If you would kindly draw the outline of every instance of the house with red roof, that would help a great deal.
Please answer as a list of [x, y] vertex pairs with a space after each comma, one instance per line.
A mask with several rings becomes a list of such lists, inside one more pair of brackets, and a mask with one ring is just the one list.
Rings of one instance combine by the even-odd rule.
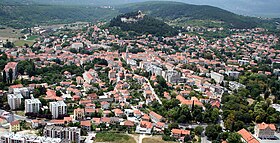
[[276, 126], [273, 124], [267, 124], [263, 122], [264, 123], [257, 124], [255, 127], [255, 136], [261, 139], [271, 139], [275, 138], [275, 136]]
[[80, 123], [81, 127], [87, 131], [88, 132], [92, 131], [91, 130], [91, 121], [89, 120], [85, 120], [87, 121], [81, 121]]
[[249, 132], [245, 129], [244, 128], [240, 130], [237, 132], [237, 133], [241, 135], [242, 138], [240, 139], [244, 142], [249, 143], [259, 143], [259, 141]]
[[152, 111], [149, 113], [149, 117], [150, 116], [152, 122], [156, 123], [162, 121], [163, 119], [164, 118], [160, 115]]
[[141, 121], [139, 125], [136, 127], [136, 132], [135, 130], [136, 133], [147, 134], [151, 134], [152, 132], [153, 124], [151, 122], [147, 121]]
[[172, 129], [171, 131], [171, 135], [176, 138], [179, 139], [181, 139], [182, 138], [183, 140], [186, 135], [190, 135], [190, 130], [176, 129]]
[[101, 108], [104, 109], [109, 109], [110, 105], [111, 104], [106, 101], [103, 101], [99, 104], [101, 104]]
[[124, 116], [124, 112], [122, 110], [118, 109], [114, 109], [114, 112], [116, 117], [120, 117]]

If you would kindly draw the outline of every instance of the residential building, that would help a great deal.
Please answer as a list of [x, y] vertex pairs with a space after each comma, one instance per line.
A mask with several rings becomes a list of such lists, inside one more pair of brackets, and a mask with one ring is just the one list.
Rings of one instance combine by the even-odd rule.
[[46, 125], [48, 126], [45, 126], [43, 133], [44, 137], [57, 138], [59, 138], [63, 140], [67, 140], [65, 141], [70, 142], [80, 143], [80, 141], [81, 129], [76, 127], [65, 127], [50, 125]]
[[86, 130], [88, 132], [92, 131], [91, 130], [91, 121], [89, 120], [85, 120], [87, 121], [81, 121], [80, 123], [82, 128]]
[[49, 104], [49, 108], [52, 114], [52, 118], [58, 118], [59, 115], [63, 115], [67, 113], [67, 105], [62, 101], [59, 101], [55, 102], [50, 102]]
[[232, 90], [237, 90], [241, 88], [246, 88], [246, 86], [238, 82], [234, 81], [229, 81], [229, 88]]
[[228, 76], [233, 78], [236, 79], [239, 77], [240, 73], [241, 72], [235, 71], [226, 71], [225, 74], [228, 75]]
[[13, 71], [12, 75], [12, 79], [15, 80], [17, 76], [17, 64], [19, 63], [15, 62], [10, 62], [6, 64], [4, 69], [6, 73], [6, 78], [9, 79], [9, 70], [11, 69]]
[[74, 110], [74, 120], [83, 120], [85, 117], [85, 110], [83, 109], [78, 108]]
[[163, 119], [164, 118], [160, 115], [152, 111], [149, 113], [149, 117], [150, 116], [152, 122], [156, 123], [162, 121]]
[[147, 134], [151, 134], [153, 126], [154, 125], [150, 122], [146, 121], [141, 121], [139, 125], [136, 127], [136, 132], [135, 130], [136, 133]]
[[211, 74], [211, 79], [213, 79], [216, 83], [220, 83], [224, 80], [224, 76], [220, 74], [215, 72], [211, 72], [210, 76]]
[[183, 140], [186, 135], [190, 135], [190, 131], [188, 130], [176, 129], [172, 129], [171, 132], [171, 136], [176, 137], [174, 138], [180, 139], [181, 137]]
[[12, 111], [13, 110], [20, 108], [21, 104], [21, 99], [24, 97], [20, 94], [9, 94], [7, 95], [8, 99], [8, 103]]
[[275, 138], [275, 134], [276, 128], [274, 124], [267, 124], [263, 122], [264, 123], [257, 124], [255, 127], [255, 136], [261, 139], [271, 139]]
[[42, 105], [39, 99], [35, 98], [31, 98], [33, 99], [25, 99], [25, 113], [31, 112], [34, 113], [38, 113]]
[[16, 134], [12, 132], [8, 132], [6, 133], [1, 133], [0, 136], [0, 143], [61, 143], [62, 141], [62, 139], [60, 138], [56, 138], [44, 137], [28, 134]]
[[20, 121], [18, 120], [16, 120], [12, 122], [11, 121], [9, 131], [12, 132], [20, 131]]
[[242, 129], [237, 132], [237, 133], [241, 135], [241, 138], [242, 142], [249, 143], [259, 143], [259, 141], [249, 132], [245, 129]]

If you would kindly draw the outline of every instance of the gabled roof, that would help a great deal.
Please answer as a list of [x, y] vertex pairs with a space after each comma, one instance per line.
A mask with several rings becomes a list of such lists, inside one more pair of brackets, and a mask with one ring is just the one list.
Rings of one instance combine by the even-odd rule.
[[276, 129], [275, 125], [273, 124], [267, 124], [263, 122], [264, 123], [258, 124], [257, 125], [260, 130], [264, 130], [268, 128], [270, 128], [270, 129], [275, 131]]
[[250, 132], [249, 133], [246, 129], [242, 129], [237, 132], [237, 133], [241, 135], [244, 140], [248, 143], [259, 143], [259, 141], [254, 138]]

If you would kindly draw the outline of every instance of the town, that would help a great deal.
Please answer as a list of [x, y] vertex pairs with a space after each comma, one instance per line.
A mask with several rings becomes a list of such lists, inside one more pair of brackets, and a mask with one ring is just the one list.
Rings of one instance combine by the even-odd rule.
[[[280, 122], [280, 59], [279, 36], [263, 28], [245, 29], [234, 29], [212, 28], [201, 29], [194, 27], [187, 27], [186, 32], [182, 32], [175, 36], [161, 37], [150, 34], [138, 35], [123, 31], [117, 28], [108, 28], [104, 22], [94, 24], [89, 23], [68, 25], [55, 28], [32, 27], [26, 37], [35, 36], [35, 42], [31, 45], [16, 46], [10, 41], [1, 41], [0, 68], [1, 72], [0, 111], [0, 143], [11, 143], [18, 142], [22, 143], [69, 142], [81, 143], [102, 142], [114, 142], [114, 137], [121, 142], [153, 142], [157, 140], [176, 142], [211, 142], [236, 143], [240, 142], [255, 143], [267, 142], [272, 143], [280, 142], [280, 135], [278, 126]], [[218, 31], [230, 34], [221, 37], [209, 34]], [[126, 140], [120, 137], [127, 136]]]

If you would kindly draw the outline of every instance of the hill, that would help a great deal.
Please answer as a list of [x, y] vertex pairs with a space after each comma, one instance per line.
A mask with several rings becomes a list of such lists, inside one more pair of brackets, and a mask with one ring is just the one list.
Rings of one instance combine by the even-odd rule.
[[119, 13], [112, 9], [108, 9], [99, 7], [89, 6], [73, 6], [51, 5], [42, 5], [34, 4], [30, 5], [26, 4], [11, 3], [11, 4], [0, 5], [0, 25], [6, 25], [15, 28], [23, 28], [43, 24], [69, 23], [74, 22], [81, 21], [86, 22], [90, 21], [91, 22], [102, 20], [108, 20], [112, 18]]
[[[74, 0], [61, 0], [59, 1], [55, 0], [45, 1], [47, 4], [42, 4], [44, 0], [0, 0], [0, 25], [6, 25], [15, 28], [23, 28], [37, 25], [46, 24], [69, 23], [79, 21], [90, 22], [94, 22], [102, 20], [109, 20], [118, 15], [121, 14], [132, 12], [140, 10], [149, 16], [154, 17], [174, 26], [197, 25], [213, 25], [219, 27], [221, 26], [219, 25], [236, 28], [252, 28], [258, 26], [263, 26], [275, 28], [274, 20], [262, 20], [257, 18], [241, 16], [216, 7], [201, 5], [194, 5], [177, 2], [164, 1], [135, 3], [122, 5], [114, 8], [106, 8], [98, 6], [88, 5], [70, 5], [80, 1]], [[102, 0], [86, 0], [80, 3], [96, 2], [97, 3]], [[69, 2], [69, 5], [59, 5], [58, 2]], [[124, 3], [140, 0], [126, 0], [121, 2]], [[110, 1], [104, 1], [99, 4], [105, 4]], [[116, 0], [114, 3], [122, 0]], [[53, 3], [55, 5], [49, 5]]]
[[130, 13], [122, 14], [111, 20], [110, 25], [110, 27], [115, 27], [113, 26], [120, 27], [122, 30], [127, 31], [132, 31], [136, 32], [140, 34], [148, 33], [160, 36], [172, 36], [177, 34], [177, 31], [173, 28], [167, 24], [162, 21], [146, 15], [141, 12], [132, 12]]
[[[261, 20], [257, 18], [241, 16], [219, 8], [211, 6], [203, 5], [195, 5], [187, 4], [179, 2], [161, 2], [156, 1], [152, 2], [148, 2], [128, 4], [123, 6], [118, 7], [118, 10], [123, 13], [139, 10], [144, 11], [142, 12], [147, 13], [150, 15], [164, 20], [165, 21], [169, 21], [179, 19], [178, 21], [185, 22], [188, 20], [210, 20], [221, 21], [227, 24], [227, 26], [235, 28], [250, 28], [255, 27], [262, 23], [262, 20]], [[184, 19], [183, 21], [180, 19]]]

